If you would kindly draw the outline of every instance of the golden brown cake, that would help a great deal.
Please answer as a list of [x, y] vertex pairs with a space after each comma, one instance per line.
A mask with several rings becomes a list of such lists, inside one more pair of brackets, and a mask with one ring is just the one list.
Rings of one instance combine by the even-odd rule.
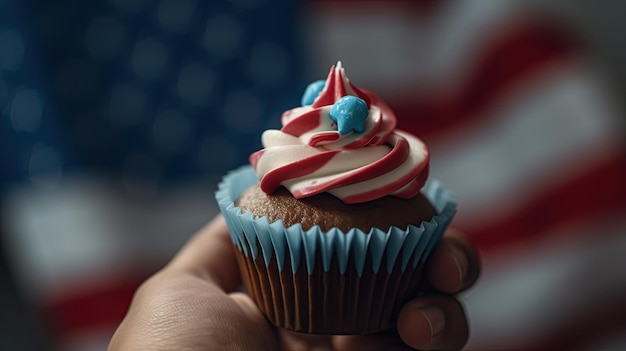
[[385, 231], [394, 226], [404, 230], [409, 225], [419, 226], [424, 221], [430, 220], [435, 214], [435, 210], [427, 199], [421, 193], [410, 199], [404, 199], [388, 196], [367, 202], [354, 204], [346, 204], [334, 196], [324, 193], [301, 199], [296, 199], [282, 186], [271, 194], [267, 194], [260, 189], [259, 185], [255, 184], [246, 190], [234, 204], [244, 212], [252, 212], [255, 218], [266, 216], [272, 222], [282, 219], [284, 226], [288, 227], [299, 223], [305, 231], [316, 225], [320, 226], [321, 230], [327, 231], [334, 227], [346, 232], [353, 228], [358, 228], [367, 233], [373, 228], [377, 228]]

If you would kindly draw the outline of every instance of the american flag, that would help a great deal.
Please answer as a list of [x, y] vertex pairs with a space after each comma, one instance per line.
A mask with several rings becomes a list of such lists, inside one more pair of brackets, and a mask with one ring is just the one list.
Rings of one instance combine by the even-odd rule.
[[20, 1], [0, 0], [0, 89], [3, 203], [3, 251], [16, 293], [39, 312], [34, 319], [46, 343], [36, 349], [87, 350], [103, 349], [123, 315], [138, 284], [167, 261], [191, 234], [218, 212], [212, 196], [219, 175], [245, 162], [249, 154], [260, 148], [260, 131], [279, 125], [281, 112], [298, 104], [307, 82], [324, 78], [330, 66], [341, 59], [352, 82], [376, 93], [395, 109], [400, 127], [424, 139], [431, 149], [431, 175], [446, 184], [459, 200], [459, 212], [452, 225], [466, 232], [480, 250], [485, 268], [477, 285], [462, 296], [472, 328], [468, 350], [547, 349], [591, 350], [625, 347], [626, 275], [622, 261], [626, 243], [626, 172], [624, 115], [617, 102], [610, 75], [591, 50], [582, 25], [569, 15], [570, 6], [534, 7], [522, 0], [441, 2], [307, 1], [238, 0], [205, 2], [197, 0]]

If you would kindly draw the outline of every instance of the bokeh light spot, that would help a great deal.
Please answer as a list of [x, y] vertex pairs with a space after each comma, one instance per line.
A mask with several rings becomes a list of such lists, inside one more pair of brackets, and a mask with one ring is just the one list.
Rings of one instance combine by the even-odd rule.
[[131, 59], [131, 65], [135, 73], [139, 76], [146, 79], [157, 79], [163, 76], [167, 64], [169, 59], [169, 48], [160, 41], [154, 38], [146, 38], [138, 41], [134, 49]]

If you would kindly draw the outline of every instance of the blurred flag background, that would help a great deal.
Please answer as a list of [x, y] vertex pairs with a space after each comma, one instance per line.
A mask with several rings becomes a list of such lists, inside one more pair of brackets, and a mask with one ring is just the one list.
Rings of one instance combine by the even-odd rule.
[[402, 1], [172, 0], [111, 0], [86, 1], [0, 0], [0, 140], [2, 199], [0, 350], [103, 350], [129, 304], [134, 290], [147, 276], [159, 269], [196, 230], [218, 213], [212, 194], [222, 173], [247, 162], [247, 155], [260, 148], [260, 132], [278, 126], [281, 112], [297, 105], [307, 82], [325, 77], [331, 65], [341, 59], [352, 82], [377, 93], [395, 109], [401, 127], [423, 138], [431, 147], [431, 175], [445, 182], [459, 198], [459, 213], [453, 225], [467, 232], [484, 259], [484, 273], [477, 286], [462, 296], [472, 325], [468, 350], [617, 350], [626, 348], [626, 267], [622, 262], [626, 246], [626, 160], [623, 95], [626, 90], [626, 44], [619, 28], [624, 6], [610, 1], [560, 1], [543, 4], [538, 1]]

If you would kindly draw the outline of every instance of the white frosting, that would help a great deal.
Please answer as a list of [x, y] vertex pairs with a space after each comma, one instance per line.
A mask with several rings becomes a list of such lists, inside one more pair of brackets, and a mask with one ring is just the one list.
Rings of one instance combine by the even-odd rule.
[[[417, 194], [427, 178], [429, 154], [426, 145], [413, 135], [395, 129], [396, 119], [390, 108], [373, 94], [354, 87], [346, 77], [343, 67], [339, 64], [332, 68], [324, 87], [311, 106], [298, 107], [284, 113], [281, 119], [283, 126], [282, 130], [269, 130], [263, 133], [262, 140], [264, 149], [250, 156], [250, 160], [261, 182], [261, 189], [270, 193], [280, 186], [285, 186], [296, 199], [327, 192], [341, 199], [346, 203], [363, 202], [390, 195], [409, 199]], [[368, 113], [363, 133], [352, 132], [341, 134], [337, 131], [337, 124], [329, 115], [334, 102], [346, 95], [353, 95], [368, 103]]]

